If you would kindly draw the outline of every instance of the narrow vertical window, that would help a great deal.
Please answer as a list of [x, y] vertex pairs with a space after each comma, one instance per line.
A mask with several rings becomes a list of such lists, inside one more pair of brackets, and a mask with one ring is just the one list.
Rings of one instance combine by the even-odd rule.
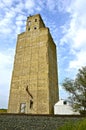
[[37, 19], [35, 19], [35, 22], [37, 22]]
[[33, 102], [34, 101], [30, 100], [30, 110], [33, 106]]
[[28, 31], [30, 31], [30, 28], [28, 28]]

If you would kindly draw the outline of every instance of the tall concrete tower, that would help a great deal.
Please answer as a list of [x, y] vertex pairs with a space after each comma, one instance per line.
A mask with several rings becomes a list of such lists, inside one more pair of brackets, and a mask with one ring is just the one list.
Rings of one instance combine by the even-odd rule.
[[26, 31], [18, 35], [16, 49], [15, 57], [11, 83], [11, 87], [10, 92], [8, 109], [8, 113], [16, 113], [45, 114], [53, 114], [53, 109], [54, 105], [58, 100], [59, 97], [58, 92], [58, 83], [57, 66], [56, 47], [49, 30], [45, 25], [40, 15], [38, 13], [37, 15], [31, 16], [27, 18], [26, 27]]

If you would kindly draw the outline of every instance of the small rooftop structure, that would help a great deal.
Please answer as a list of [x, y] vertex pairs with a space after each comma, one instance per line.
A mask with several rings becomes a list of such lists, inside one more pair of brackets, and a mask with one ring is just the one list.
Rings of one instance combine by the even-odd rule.
[[73, 107], [72, 109], [71, 105], [68, 101], [61, 99], [61, 100], [57, 102], [54, 106], [54, 114], [57, 115], [80, 115], [80, 113], [78, 112], [74, 112]]

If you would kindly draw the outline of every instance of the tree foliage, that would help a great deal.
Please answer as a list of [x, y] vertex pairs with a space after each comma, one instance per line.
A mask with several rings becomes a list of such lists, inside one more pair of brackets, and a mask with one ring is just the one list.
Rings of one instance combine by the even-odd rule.
[[73, 106], [74, 109], [77, 110], [81, 111], [86, 112], [86, 66], [84, 67], [83, 67], [80, 69], [79, 69], [75, 79], [74, 80], [67, 78], [65, 79], [62, 85], [65, 90], [69, 93], [69, 95], [68, 99], [72, 102]]

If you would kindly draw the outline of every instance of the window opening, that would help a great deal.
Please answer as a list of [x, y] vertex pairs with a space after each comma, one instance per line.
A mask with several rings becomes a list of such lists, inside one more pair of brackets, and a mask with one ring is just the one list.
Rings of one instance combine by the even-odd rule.
[[38, 28], [34, 27], [35, 30]]
[[20, 106], [20, 113], [25, 113], [26, 107], [26, 103], [21, 103]]
[[28, 28], [28, 31], [30, 31], [30, 28]]
[[37, 19], [35, 19], [35, 22], [37, 22]]
[[33, 102], [34, 101], [30, 100], [30, 110], [33, 106]]

